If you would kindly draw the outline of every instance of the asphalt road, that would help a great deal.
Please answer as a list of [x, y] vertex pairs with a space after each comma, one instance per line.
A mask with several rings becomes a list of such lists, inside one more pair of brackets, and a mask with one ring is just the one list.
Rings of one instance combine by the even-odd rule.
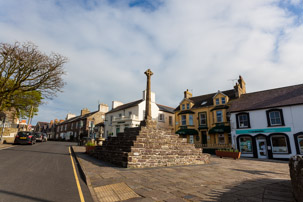
[[[81, 202], [79, 195], [71, 160], [69, 152], [69, 146], [73, 145], [73, 143], [63, 142], [52, 142], [39, 143], [32, 145], [17, 145], [11, 148], [0, 150], [0, 202], [23, 202], [27, 201], [52, 202], [58, 201], [59, 202]], [[78, 176], [83, 194], [86, 202], [91, 202], [93, 201], [86, 185], [79, 175], [75, 159], [74, 160], [75, 166], [77, 170]]]

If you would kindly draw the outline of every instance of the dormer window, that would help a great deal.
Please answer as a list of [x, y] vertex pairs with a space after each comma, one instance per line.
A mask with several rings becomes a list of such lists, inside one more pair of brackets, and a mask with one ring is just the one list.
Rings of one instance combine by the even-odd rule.
[[281, 109], [274, 109], [266, 111], [268, 123], [268, 126], [280, 126], [284, 125], [284, 123], [283, 114]]
[[191, 104], [187, 103], [187, 109], [190, 109], [190, 105]]
[[185, 104], [182, 104], [182, 110], [185, 110]]
[[216, 105], [217, 105], [221, 104], [219, 102], [219, 98], [216, 98], [215, 102], [216, 100]]
[[226, 100], [225, 97], [222, 97], [221, 100], [221, 104], [223, 104], [221, 105], [226, 104]]

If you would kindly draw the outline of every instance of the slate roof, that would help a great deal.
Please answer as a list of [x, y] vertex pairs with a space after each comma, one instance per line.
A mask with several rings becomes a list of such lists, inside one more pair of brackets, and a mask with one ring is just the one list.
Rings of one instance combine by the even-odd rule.
[[295, 105], [302, 104], [303, 104], [303, 84], [298, 84], [300, 85], [296, 85], [268, 90], [256, 92], [244, 94], [238, 99], [233, 101], [229, 110], [231, 112], [235, 112], [253, 110], [263, 109], [270, 108]]
[[[111, 110], [108, 112], [106, 113], [110, 113], [122, 110], [133, 107], [139, 104], [145, 100], [141, 99], [139, 100], [138, 100], [128, 103], [122, 105], [117, 107], [116, 108]], [[168, 112], [170, 113], [174, 113], [174, 108], [173, 108], [166, 106], [158, 104], [156, 105], [158, 106], [160, 111]]]
[[137, 105], [143, 101], [143, 99], [142, 99], [128, 103], [122, 105], [117, 107], [116, 108], [111, 110], [108, 112], [106, 113], [110, 113], [126, 109], [132, 107], [136, 106]]
[[71, 118], [60, 123], [57, 125], [60, 125], [68, 123], [79, 120], [84, 119], [98, 112], [99, 111], [93, 111], [95, 112], [91, 112], [84, 115], [83, 116], [79, 115], [75, 117]]
[[158, 106], [160, 111], [162, 111], [170, 113], [174, 113], [174, 108], [173, 108], [166, 106], [158, 104], [156, 105]]
[[[201, 108], [204, 107], [209, 106], [213, 106], [213, 98], [218, 92], [210, 94], [209, 94], [197, 96], [189, 98], [188, 99], [192, 101], [193, 101], [194, 104], [192, 108], [191, 109]], [[230, 100], [232, 100], [236, 98], [235, 94], [235, 90], [233, 89], [229, 90], [223, 91], [220, 92], [228, 96]], [[175, 111], [179, 111], [180, 109], [180, 105], [174, 110]], [[204, 104], [202, 106], [202, 103], [206, 103]]]

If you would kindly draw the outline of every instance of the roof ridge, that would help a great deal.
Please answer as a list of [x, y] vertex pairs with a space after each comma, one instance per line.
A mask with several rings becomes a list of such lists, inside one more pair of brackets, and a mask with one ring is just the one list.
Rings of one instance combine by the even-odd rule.
[[[219, 92], [217, 90], [217, 92], [205, 94], [197, 96], [190, 97], [189, 99], [194, 98], [198, 98], [204, 96], [212, 96], [210, 95], [215, 94]], [[225, 93], [224, 92], [235, 90], [234, 89], [230, 89], [228, 90], [224, 90], [222, 91], [220, 90], [221, 93]]]
[[303, 85], [303, 84], [295, 84], [297, 85], [292, 85], [288, 86], [280, 87], [270, 89], [258, 91], [248, 93], [242, 94], [245, 95], [250, 94], [254, 94], [264, 92], [275, 90], [277, 90], [287, 88], [294, 87], [298, 86]]

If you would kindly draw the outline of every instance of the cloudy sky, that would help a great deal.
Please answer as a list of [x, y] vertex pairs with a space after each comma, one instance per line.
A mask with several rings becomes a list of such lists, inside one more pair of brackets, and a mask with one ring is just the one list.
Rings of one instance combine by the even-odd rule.
[[40, 107], [38, 116], [34, 117], [33, 124], [39, 121], [49, 121], [56, 118], [64, 119], [67, 113], [79, 114], [82, 108], [87, 107], [92, 111], [97, 110], [98, 103], [105, 103], [111, 106], [112, 100], [117, 100], [125, 103], [139, 99], [146, 86], [146, 77], [143, 72], [149, 67], [154, 73], [152, 80], [152, 89], [156, 94], [157, 103], [176, 107], [183, 97], [183, 90], [190, 89], [195, 96], [232, 88], [235, 80], [240, 74], [244, 78], [249, 92], [303, 83], [303, 0], [295, 0], [165, 0], [0, 0], [0, 42], [10, 43], [31, 41], [37, 45], [40, 50], [48, 54], [52, 52], [60, 53], [70, 59], [65, 66], [67, 74], [63, 77], [67, 84], [60, 94]]

